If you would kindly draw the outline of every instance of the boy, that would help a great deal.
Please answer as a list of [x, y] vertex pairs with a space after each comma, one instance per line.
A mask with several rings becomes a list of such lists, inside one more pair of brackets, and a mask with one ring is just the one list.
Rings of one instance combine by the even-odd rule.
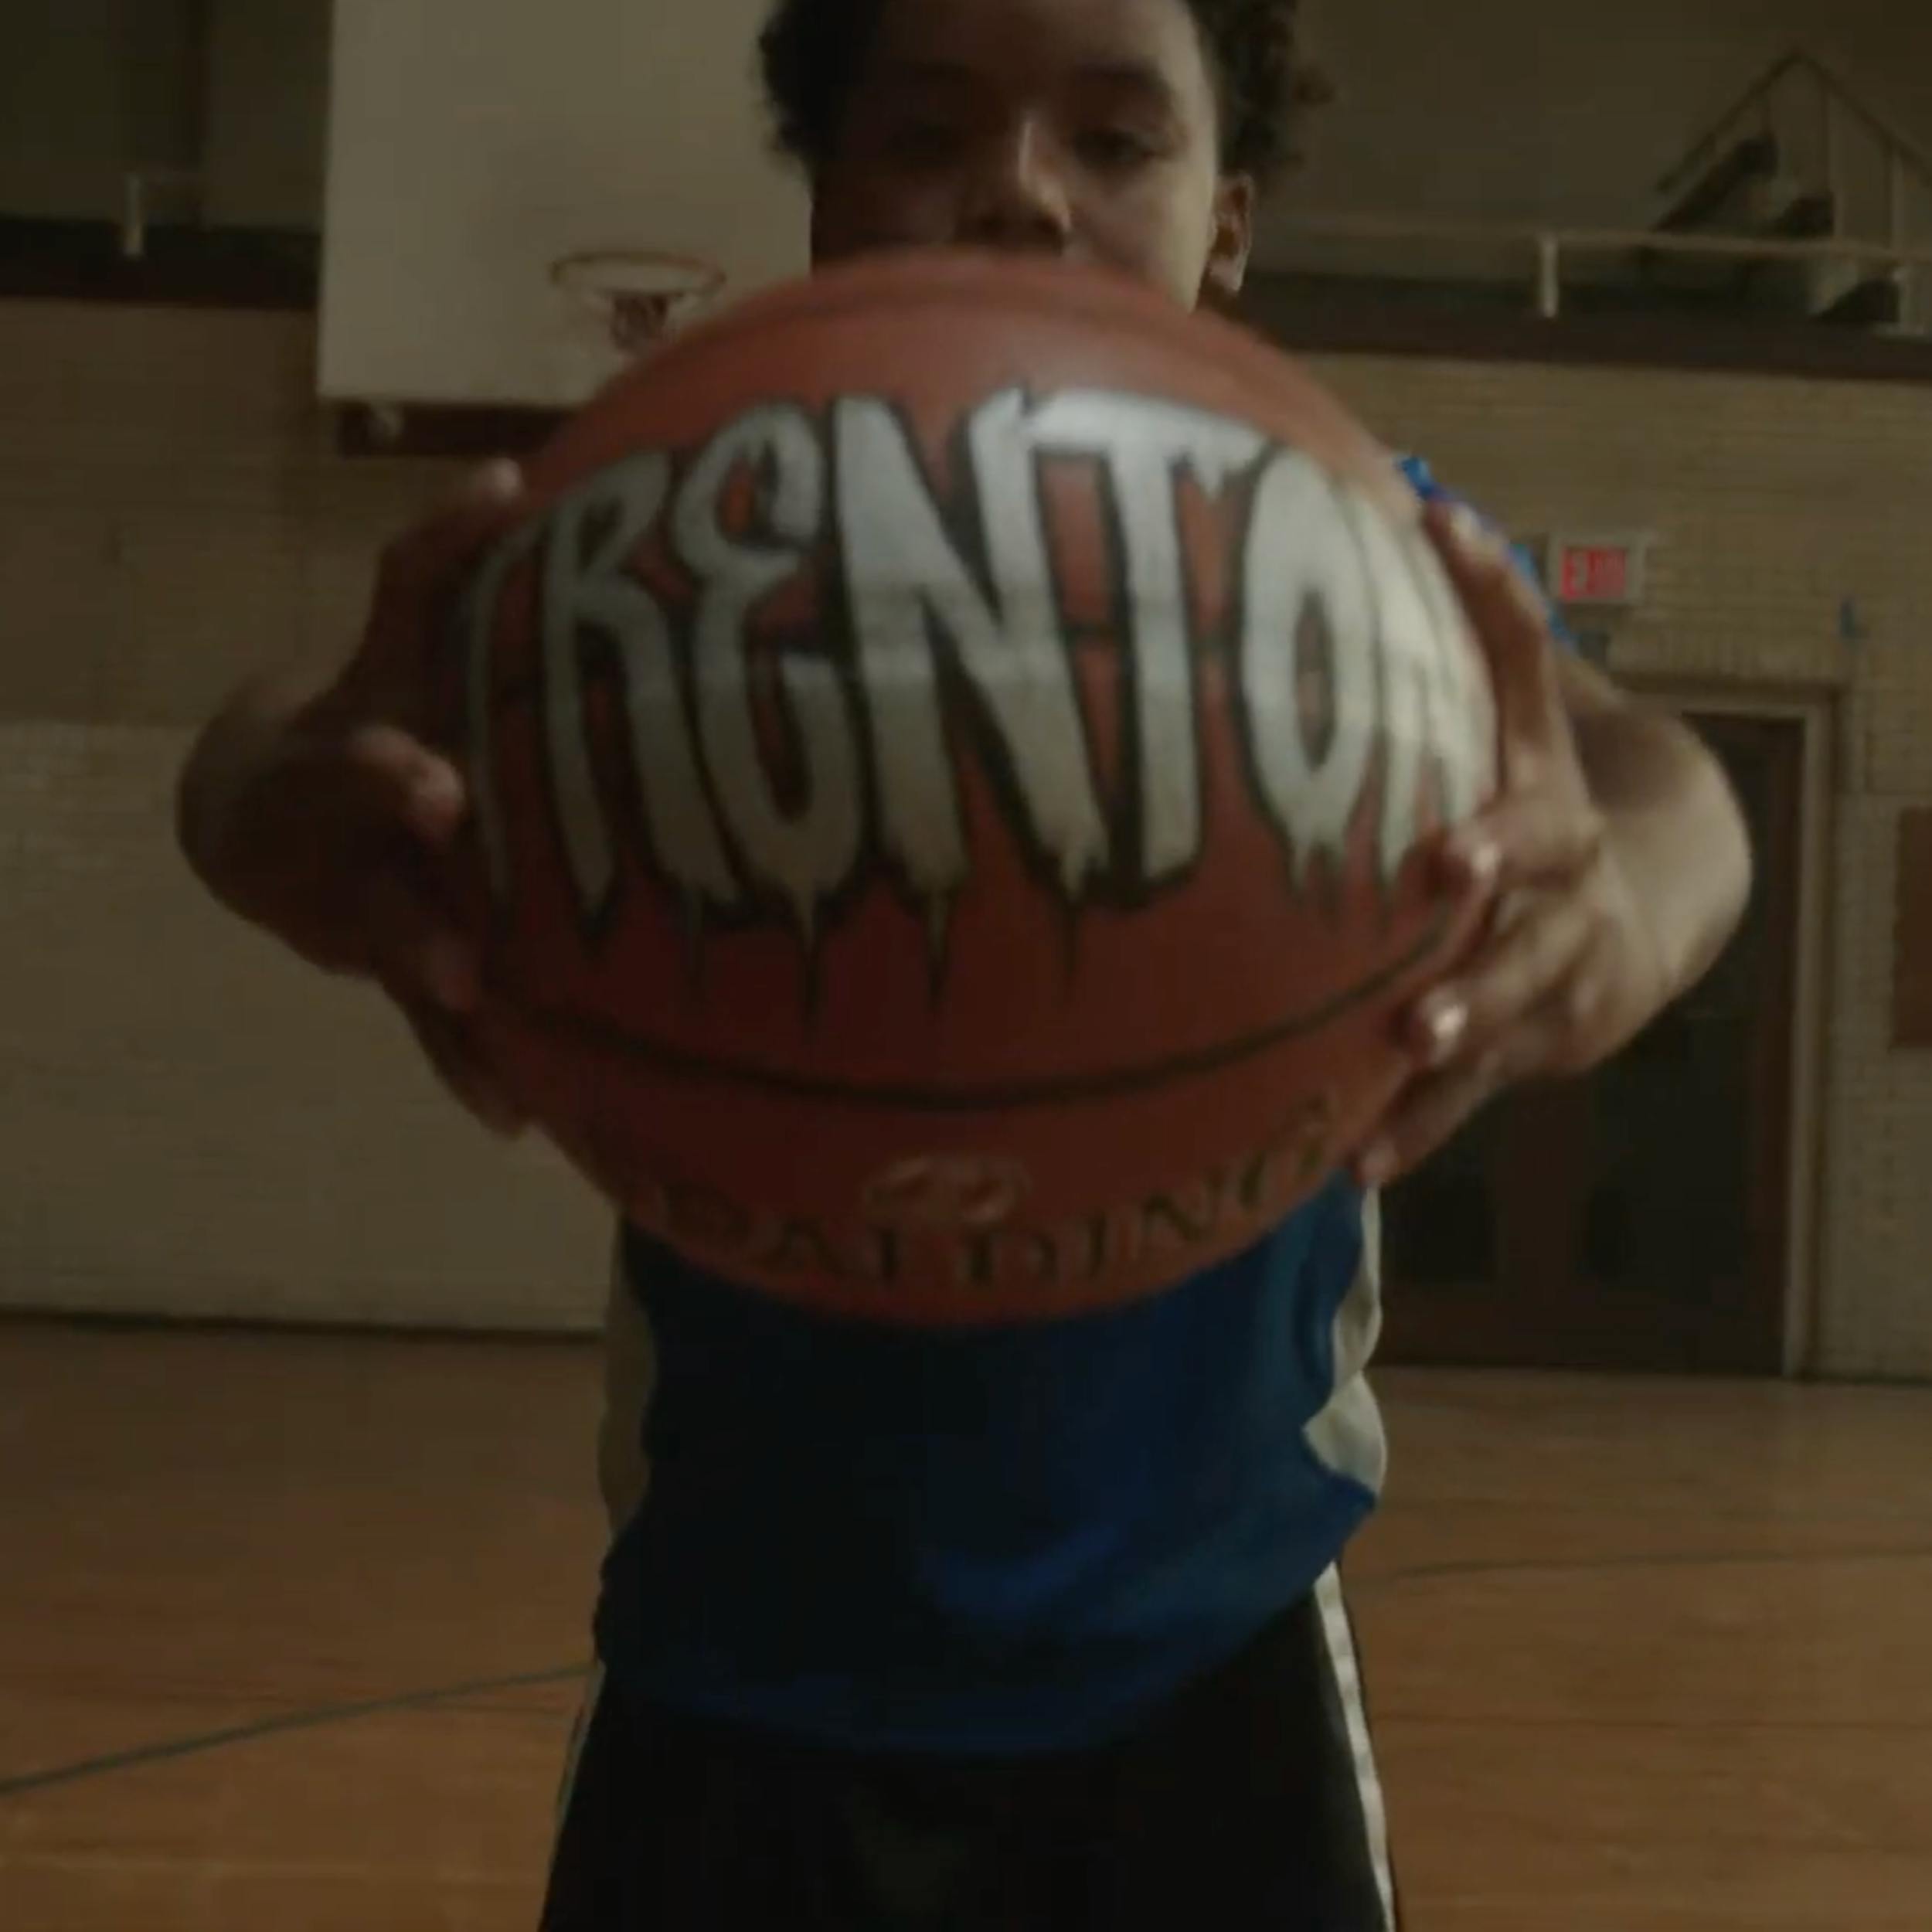
[[[1379, 1326], [1373, 1198], [1507, 1081], [1587, 1069], [1620, 1047], [1711, 963], [1742, 911], [1750, 868], [1740, 821], [1715, 764], [1675, 722], [1638, 709], [1553, 647], [1546, 613], [1495, 539], [1439, 502], [1430, 526], [1491, 655], [1501, 698], [1507, 784], [1501, 801], [1442, 854], [1443, 889], [1507, 905], [1485, 954], [1414, 1015], [1415, 1082], [1362, 1162], [1254, 1250], [1141, 1306], [1076, 1322], [958, 1335], [836, 1324], [742, 1293], [627, 1231], [614, 1315], [607, 1484], [617, 1529], [597, 1621], [601, 1678], [575, 1752], [545, 1924], [553, 1932], [772, 1926], [867, 1928], [1268, 1927], [1387, 1932], [1396, 1912], [1360, 1691], [1335, 1567], [1381, 1485], [1383, 1437], [1362, 1376]], [[780, 0], [762, 48], [780, 138], [811, 179], [815, 255], [956, 243], [1104, 260], [1191, 304], [1241, 285], [1257, 179], [1274, 159], [1297, 77], [1293, 0]], [[465, 811], [459, 776], [413, 740], [407, 672], [456, 567], [516, 511], [515, 474], [495, 471], [449, 515], [391, 554], [363, 651], [315, 698], [288, 687], [246, 692], [211, 727], [183, 781], [183, 843], [214, 890], [321, 964], [379, 979], [451, 1083], [485, 1117], [513, 1129], [516, 1111], [468, 1048], [462, 1016], [479, 998], [474, 961], [438, 918], [434, 865]]]

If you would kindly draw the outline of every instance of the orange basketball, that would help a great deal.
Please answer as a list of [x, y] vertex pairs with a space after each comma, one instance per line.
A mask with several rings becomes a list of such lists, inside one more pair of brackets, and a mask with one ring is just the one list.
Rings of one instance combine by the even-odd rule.
[[535, 513], [468, 587], [444, 693], [475, 791], [474, 910], [492, 933], [489, 1041], [555, 1140], [638, 1224], [730, 1280], [824, 1309], [903, 1324], [1054, 1318], [1145, 1295], [1253, 1243], [1334, 1173], [1397, 1090], [1396, 1009], [1455, 959], [1470, 935], [1429, 884], [1425, 847], [1492, 794], [1494, 716], [1481, 658], [1391, 459], [1298, 367], [1245, 332], [1096, 271], [925, 253], [874, 261], [759, 296], [680, 339], [611, 387], [531, 467]]

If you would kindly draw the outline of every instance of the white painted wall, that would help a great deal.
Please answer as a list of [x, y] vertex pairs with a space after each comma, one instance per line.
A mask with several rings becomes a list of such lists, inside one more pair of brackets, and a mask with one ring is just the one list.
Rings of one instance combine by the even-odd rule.
[[549, 262], [565, 251], [619, 245], [711, 258], [739, 293], [804, 266], [806, 229], [801, 192], [769, 155], [752, 53], [765, 0], [337, 0], [325, 254], [321, 387], [332, 398], [574, 403], [602, 378], [570, 353], [546, 275]]

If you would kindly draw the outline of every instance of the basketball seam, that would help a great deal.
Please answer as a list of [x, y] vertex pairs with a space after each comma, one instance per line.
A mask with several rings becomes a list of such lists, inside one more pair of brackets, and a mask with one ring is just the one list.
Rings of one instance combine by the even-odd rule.
[[648, 1062], [670, 1076], [763, 1090], [781, 1097], [857, 1108], [951, 1114], [1090, 1104], [1123, 1097], [1216, 1073], [1318, 1031], [1412, 974], [1444, 944], [1452, 921], [1442, 916], [1409, 951], [1354, 987], [1313, 1007], [1220, 1043], [1148, 1064], [1047, 1080], [943, 1087], [920, 1083], [857, 1083], [686, 1051], [590, 1016], [492, 993], [495, 1005], [553, 1036], [576, 1036], [594, 1049]]

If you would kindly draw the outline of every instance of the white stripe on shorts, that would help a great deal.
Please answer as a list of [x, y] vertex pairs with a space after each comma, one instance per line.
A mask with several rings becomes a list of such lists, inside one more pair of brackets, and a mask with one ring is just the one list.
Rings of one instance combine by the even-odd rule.
[[1338, 1573], [1332, 1569], [1319, 1582], [1315, 1593], [1325, 1638], [1348, 1729], [1361, 1806], [1386, 1932], [1396, 1932], [1396, 1921], [1393, 1878], [1389, 1850], [1386, 1803], [1374, 1758], [1360, 1668]]

